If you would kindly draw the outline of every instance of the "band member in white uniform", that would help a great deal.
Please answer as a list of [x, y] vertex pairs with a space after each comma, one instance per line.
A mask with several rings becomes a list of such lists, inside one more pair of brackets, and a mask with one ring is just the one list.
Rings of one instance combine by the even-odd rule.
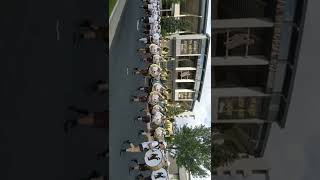
[[141, 152], [149, 150], [156, 149], [164, 150], [166, 148], [167, 144], [166, 142], [150, 141], [145, 142], [141, 143], [140, 144], [136, 146], [131, 142], [128, 140], [123, 143], [125, 144], [129, 144], [130, 146], [130, 148], [125, 149], [121, 149], [121, 153], [126, 152]]
[[158, 54], [158, 56], [161, 52], [161, 48], [156, 44], [150, 44], [149, 47], [145, 48], [141, 48], [137, 50], [139, 52], [143, 55], [149, 54], [154, 55]]
[[159, 76], [162, 72], [162, 68], [157, 64], [152, 64], [147, 68], [149, 69], [141, 69], [135, 68], [134, 74], [140, 74], [146, 77], [148, 76], [155, 77]]

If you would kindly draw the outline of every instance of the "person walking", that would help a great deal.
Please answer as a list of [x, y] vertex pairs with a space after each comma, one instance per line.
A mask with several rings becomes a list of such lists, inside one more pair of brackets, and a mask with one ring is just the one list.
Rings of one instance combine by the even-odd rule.
[[130, 141], [128, 140], [123, 143], [123, 144], [127, 144], [130, 145], [130, 148], [125, 149], [121, 149], [120, 152], [121, 154], [125, 152], [130, 152], [134, 153], [148, 151], [146, 150], [159, 149], [165, 149], [167, 145], [166, 142], [150, 141], [145, 142], [138, 144], [140, 145], [135, 145]]

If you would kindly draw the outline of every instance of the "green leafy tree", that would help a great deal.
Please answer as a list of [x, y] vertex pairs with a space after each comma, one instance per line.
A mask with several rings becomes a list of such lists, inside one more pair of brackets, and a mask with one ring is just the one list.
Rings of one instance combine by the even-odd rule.
[[176, 129], [176, 132], [171, 144], [168, 149], [175, 154], [175, 157], [177, 161], [177, 165], [180, 167], [183, 167], [188, 171], [195, 177], [205, 177], [208, 175], [206, 171], [211, 171], [211, 129], [203, 126], [189, 127], [185, 125], [183, 127]]
[[186, 111], [184, 108], [184, 107], [178, 105], [172, 104], [168, 106], [167, 107], [167, 116], [169, 117], [173, 117], [177, 115]]
[[184, 20], [185, 19], [180, 19], [170, 16], [166, 17], [162, 17], [161, 20], [161, 32], [163, 36], [167, 36], [168, 34], [177, 32], [178, 31], [182, 31], [188, 29], [191, 25], [190, 21]]
[[219, 167], [226, 166], [232, 164], [235, 160], [239, 159], [239, 153], [233, 148], [231, 148], [225, 145], [215, 145], [215, 143], [212, 147], [212, 168], [215, 169]]
[[[250, 139], [247, 133], [244, 132], [240, 127], [236, 126], [232, 126], [225, 129], [219, 130], [215, 129], [212, 136], [213, 142], [212, 153], [213, 167], [214, 169], [218, 167], [229, 165], [233, 163], [236, 160], [240, 158], [239, 154], [250, 154], [253, 148], [251, 147], [250, 143]], [[217, 143], [214, 142], [219, 142]]]

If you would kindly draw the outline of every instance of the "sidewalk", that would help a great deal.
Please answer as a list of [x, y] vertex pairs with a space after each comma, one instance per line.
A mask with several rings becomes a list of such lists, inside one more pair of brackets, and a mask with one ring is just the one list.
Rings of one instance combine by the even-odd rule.
[[110, 16], [109, 21], [109, 48], [110, 48], [116, 31], [120, 20], [122, 15], [123, 10], [127, 3], [127, 0], [118, 0]]

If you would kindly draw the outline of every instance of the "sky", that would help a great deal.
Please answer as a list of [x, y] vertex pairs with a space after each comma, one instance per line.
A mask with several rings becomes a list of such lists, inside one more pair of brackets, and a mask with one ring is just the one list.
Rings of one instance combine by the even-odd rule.
[[[319, 79], [320, 75], [319, 48], [320, 37], [318, 34], [320, 27], [318, 19], [320, 16], [319, 5], [320, 7], [320, 1], [316, 0], [309, 0], [308, 4], [306, 17], [298, 62], [298, 68], [296, 74], [294, 87], [287, 119], [286, 127], [282, 130], [275, 124], [273, 125], [266, 150], [265, 157], [271, 169], [270, 176], [270, 180], [319, 180], [320, 156], [320, 133], [319, 129], [320, 125], [319, 113], [320, 91]], [[215, 180], [234, 180], [234, 178], [215, 178]], [[262, 178], [257, 178], [254, 180], [262, 180]]]
[[[200, 102], [196, 102], [195, 106], [193, 111], [195, 115], [197, 121], [204, 125], [208, 127], [211, 127], [211, 40], [210, 42], [210, 46], [208, 54], [208, 59], [206, 71], [203, 88], [202, 96], [200, 100]], [[209, 1], [207, 24], [207, 26], [206, 33], [207, 33], [211, 36], [211, 1]], [[211, 180], [211, 176], [204, 178], [192, 178], [192, 180]]]
[[[211, 49], [210, 47], [209, 50], [208, 55], [208, 59], [206, 71], [203, 88], [202, 92], [202, 96], [200, 100], [200, 102], [195, 102], [195, 106], [193, 111], [196, 117], [196, 120], [209, 127], [211, 127]], [[207, 26], [206, 33], [207, 33], [211, 36], [211, 1], [209, 1], [209, 5], [207, 22]], [[210, 42], [210, 46], [211, 48], [211, 40]]]

